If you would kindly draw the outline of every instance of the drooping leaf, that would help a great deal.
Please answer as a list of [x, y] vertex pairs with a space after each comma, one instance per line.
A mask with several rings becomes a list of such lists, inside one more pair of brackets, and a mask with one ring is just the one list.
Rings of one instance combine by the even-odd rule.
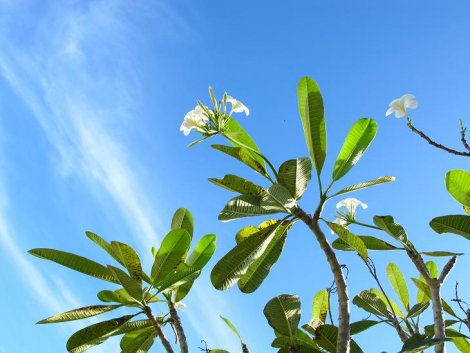
[[218, 262], [214, 267], [211, 273], [211, 280], [214, 287], [220, 290], [224, 290], [230, 287], [240, 279], [246, 272], [249, 266], [261, 255], [268, 245], [275, 234], [276, 229], [280, 226], [280, 222], [259, 230], [258, 235], [250, 237], [238, 244], [223, 257]]
[[153, 330], [153, 325], [151, 321], [147, 319], [141, 319], [143, 320], [128, 321], [122, 325], [117, 330], [112, 333], [113, 337], [115, 335], [127, 334], [125, 333], [140, 331], [143, 329], [148, 328], [152, 328]]
[[[389, 243], [377, 238], [370, 236], [356, 236], [361, 239], [365, 246], [369, 250], [403, 250], [403, 248], [396, 247]], [[355, 251], [355, 249], [345, 241], [339, 237], [338, 239], [334, 240], [332, 244], [333, 248], [338, 250], [349, 251]]]
[[174, 271], [169, 274], [161, 281], [156, 283], [155, 285], [158, 290], [158, 293], [165, 292], [176, 288], [181, 285], [194, 281], [194, 279], [198, 277], [201, 271], [201, 270], [194, 268], [189, 267], [182, 270], [178, 269]]
[[332, 176], [333, 180], [338, 180], [344, 176], [360, 159], [374, 138], [377, 130], [377, 125], [374, 119], [363, 118], [357, 121], [350, 130], [346, 138], [335, 163]]
[[222, 179], [210, 178], [209, 177], [209, 181], [217, 185], [230, 191], [236, 192], [242, 194], [248, 195], [261, 196], [265, 195], [265, 191], [262, 187], [257, 185], [250, 181], [245, 179], [238, 176], [229, 174], [230, 175], [225, 175]]
[[331, 222], [326, 221], [326, 223], [334, 233], [350, 246], [364, 259], [368, 259], [368, 252], [366, 247], [363, 241], [357, 236], [352, 233], [347, 229], [339, 224]]
[[192, 238], [194, 229], [194, 220], [192, 215], [188, 209], [184, 208], [178, 208], [175, 212], [172, 219], [171, 224], [171, 229], [184, 229], [187, 231], [191, 238]]
[[394, 238], [402, 244], [406, 244], [407, 240], [407, 236], [405, 231], [403, 227], [399, 224], [394, 222], [393, 216], [374, 216], [373, 220], [375, 225]]
[[190, 247], [191, 237], [185, 229], [173, 229], [165, 236], [155, 257], [155, 260], [151, 271], [151, 275], [153, 283], [161, 281], [171, 272], [177, 267], [177, 265], [183, 261]]
[[128, 270], [130, 276], [141, 285], [142, 283], [142, 277], [143, 273], [139, 256], [133, 248], [126, 244], [114, 241], [110, 244], [118, 255], [122, 258], [124, 267]]
[[32, 255], [48, 260], [52, 261], [69, 268], [87, 275], [111, 282], [118, 283], [118, 282], [107, 268], [96, 262], [75, 254], [53, 249], [41, 248], [38, 248], [27, 251]]
[[322, 96], [319, 88], [316, 82], [312, 79], [308, 77], [304, 77], [299, 80], [298, 87], [298, 104], [306, 142], [308, 150], [318, 175], [320, 175], [326, 155], [327, 148], [326, 139], [326, 127], [324, 109]]
[[257, 172], [266, 177], [267, 173], [265, 167], [260, 162], [260, 161], [253, 157], [252, 153], [245, 148], [241, 147], [233, 147], [222, 145], [212, 145], [211, 147], [228, 155], [240, 161]]
[[62, 322], [78, 320], [98, 315], [118, 308], [123, 305], [95, 305], [93, 306], [89, 306], [76, 309], [61, 313], [47, 318], [36, 323], [38, 324], [44, 324]]
[[220, 213], [218, 219], [222, 221], [227, 221], [245, 217], [264, 215], [277, 213], [281, 212], [285, 212], [285, 209], [278, 204], [272, 201], [269, 196], [263, 197], [248, 195], [242, 195], [231, 199]]
[[128, 276], [125, 272], [118, 268], [108, 265], [108, 268], [123, 287], [132, 297], [138, 301], [142, 301], [143, 294], [142, 283]]
[[387, 306], [384, 301], [371, 291], [367, 290], [364, 290], [357, 295], [353, 300], [353, 304], [375, 315], [386, 317], [391, 317], [388, 311]]
[[87, 349], [102, 343], [111, 336], [111, 334], [119, 329], [124, 324], [131, 319], [135, 315], [127, 315], [122, 317], [105, 321], [85, 327], [72, 335], [68, 340], [66, 346], [69, 353], [81, 353]]
[[292, 337], [296, 331], [300, 320], [300, 298], [296, 295], [281, 295], [274, 298], [269, 301], [264, 308], [263, 312], [268, 321], [269, 325], [276, 331], [285, 336]]
[[387, 264], [386, 272], [389, 280], [391, 284], [398, 296], [401, 302], [407, 311], [409, 310], [409, 295], [408, 290], [405, 279], [402, 273], [396, 264], [392, 263]]
[[276, 229], [272, 238], [266, 248], [262, 253], [248, 268], [245, 274], [238, 280], [238, 286], [241, 291], [245, 293], [252, 293], [261, 285], [269, 273], [271, 268], [278, 260], [282, 252], [286, 238], [286, 234], [290, 226], [290, 223], [285, 222]]
[[237, 336], [241, 343], [243, 343], [241, 336], [238, 331], [237, 329], [228, 318], [222, 317], [224, 316], [219, 315], [220, 317], [225, 323], [235, 334]]
[[325, 323], [329, 308], [328, 290], [321, 290], [316, 293], [316, 294], [313, 301], [312, 308], [312, 319], [318, 319]]
[[414, 305], [409, 309], [408, 313], [407, 318], [411, 318], [419, 316], [422, 313], [429, 307], [430, 303], [429, 301], [424, 301]]
[[350, 328], [350, 334], [353, 335], [357, 334], [370, 328], [371, 327], [381, 323], [381, 321], [371, 320], [362, 320], [360, 321], [351, 323]]
[[280, 166], [278, 176], [277, 178], [278, 182], [288, 189], [290, 193], [296, 200], [300, 199], [307, 187], [307, 185], [311, 178], [311, 174], [312, 166], [310, 159], [305, 157], [294, 160], [289, 160], [285, 162]]
[[451, 233], [463, 236], [465, 238], [470, 241], [470, 216], [466, 215], [447, 215], [443, 216], [437, 217], [431, 220], [430, 225], [432, 229], [436, 232], [440, 234], [447, 233]]
[[235, 119], [231, 118], [227, 121], [226, 128], [226, 132], [231, 138], [237, 142], [231, 141], [231, 143], [236, 147], [242, 147], [246, 148], [254, 159], [265, 169], [265, 162], [261, 156], [253, 151], [260, 152], [260, 151], [254, 140], [251, 137]]
[[[188, 258], [186, 262], [187, 266], [200, 270], [206, 265], [213, 255], [216, 249], [216, 234], [208, 234], [200, 239], [193, 251]], [[187, 295], [190, 290], [192, 286], [194, 281], [189, 282], [181, 285], [177, 288], [175, 295], [175, 301], [177, 302], [182, 300]]]
[[391, 182], [395, 181], [395, 177], [391, 176], [382, 176], [376, 179], [364, 182], [352, 185], [342, 189], [330, 197], [332, 197], [358, 190], [369, 187], [375, 186], [384, 183]]
[[445, 179], [446, 187], [451, 196], [460, 203], [465, 206], [470, 207], [470, 173], [464, 170], [452, 170], [447, 173]]

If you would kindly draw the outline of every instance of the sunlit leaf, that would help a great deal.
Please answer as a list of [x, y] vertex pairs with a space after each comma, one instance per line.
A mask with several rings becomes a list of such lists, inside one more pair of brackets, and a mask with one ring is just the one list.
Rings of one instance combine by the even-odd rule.
[[47, 318], [36, 323], [38, 324], [42, 324], [62, 322], [78, 320], [98, 315], [118, 308], [123, 305], [95, 305], [93, 306], [89, 306], [76, 309], [61, 313]]
[[460, 203], [465, 206], [470, 206], [470, 173], [464, 170], [452, 170], [447, 173], [445, 179], [446, 187], [451, 196]]
[[266, 168], [265, 170], [264, 164], [260, 163], [258, 159], [254, 158], [252, 153], [245, 148], [241, 147], [233, 147], [222, 145], [212, 145], [211, 147], [228, 155], [240, 161], [257, 172], [264, 176], [267, 175]]
[[332, 197], [358, 190], [378, 185], [384, 183], [391, 182], [395, 181], [395, 177], [391, 176], [383, 176], [376, 179], [352, 185], [342, 189], [330, 197]]
[[[396, 247], [389, 243], [377, 238], [370, 236], [356, 236], [361, 239], [365, 246], [369, 250], [403, 250], [403, 248]], [[333, 248], [338, 250], [349, 251], [355, 251], [355, 249], [345, 241], [340, 238], [334, 240], [332, 244]]]
[[187, 231], [191, 238], [192, 238], [194, 229], [194, 220], [192, 215], [188, 209], [184, 208], [180, 208], [175, 211], [175, 212], [172, 218], [171, 225], [171, 229], [184, 229]]
[[293, 160], [289, 160], [285, 162], [280, 166], [278, 176], [277, 178], [278, 182], [287, 188], [292, 196], [296, 199], [300, 199], [307, 187], [307, 185], [311, 178], [311, 172], [312, 166], [311, 162], [309, 158], [301, 158]]
[[281, 295], [274, 298], [269, 301], [264, 308], [263, 312], [268, 321], [269, 325], [280, 334], [291, 337], [297, 329], [300, 319], [300, 301], [298, 295], [288, 295]]
[[455, 234], [460, 235], [469, 240], [470, 240], [470, 216], [464, 215], [447, 215], [443, 216], [437, 217], [431, 220], [430, 225], [432, 229], [436, 232], [440, 234], [445, 233], [451, 233]]
[[398, 266], [393, 263], [390, 263], [387, 265], [386, 272], [389, 280], [391, 284], [398, 296], [405, 309], [409, 311], [409, 295], [408, 290], [405, 279], [403, 275]]
[[394, 222], [393, 216], [374, 216], [373, 220], [375, 225], [394, 238], [398, 241], [403, 244], [407, 244], [407, 236], [405, 231], [403, 227], [399, 224]]
[[368, 259], [368, 252], [366, 247], [363, 241], [357, 236], [352, 233], [344, 227], [336, 223], [326, 221], [326, 223], [334, 233], [350, 246], [364, 259]]
[[321, 290], [316, 293], [316, 294], [313, 301], [312, 308], [312, 319], [318, 319], [325, 323], [329, 308], [328, 290]]
[[257, 185], [250, 181], [238, 176], [229, 174], [230, 175], [225, 175], [222, 179], [210, 178], [209, 177], [209, 181], [217, 185], [230, 191], [235, 192], [246, 195], [250, 195], [261, 196], [265, 195], [266, 191], [262, 187]]

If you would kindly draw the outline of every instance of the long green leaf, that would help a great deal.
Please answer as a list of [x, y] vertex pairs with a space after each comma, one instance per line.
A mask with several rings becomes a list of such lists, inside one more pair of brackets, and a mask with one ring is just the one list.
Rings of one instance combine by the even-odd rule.
[[377, 130], [377, 125], [374, 119], [363, 118], [357, 121], [350, 130], [346, 138], [335, 163], [332, 176], [333, 180], [338, 180], [344, 176], [359, 160], [374, 138]]
[[382, 176], [376, 179], [352, 185], [342, 189], [330, 197], [332, 197], [362, 189], [386, 183], [395, 181], [395, 177], [391, 176]]
[[264, 197], [249, 195], [242, 195], [231, 199], [220, 213], [218, 219], [222, 221], [228, 221], [240, 218], [247, 217], [271, 214], [282, 212], [286, 210], [268, 196]]
[[225, 175], [222, 179], [210, 178], [209, 177], [209, 181], [217, 185], [230, 191], [235, 192], [242, 194], [248, 195], [261, 196], [265, 195], [265, 191], [262, 187], [257, 185], [252, 182], [238, 176], [229, 174], [230, 175]]
[[120, 288], [120, 289], [113, 291], [109, 290], [105, 290], [101, 291], [97, 294], [98, 299], [104, 302], [115, 302], [127, 305], [136, 304], [135, 301], [124, 288]]
[[251, 236], [239, 244], [238, 244], [223, 257], [217, 263], [212, 270], [211, 275], [211, 280], [214, 287], [220, 290], [224, 290], [230, 287], [240, 279], [246, 272], [248, 268], [264, 251], [275, 234], [276, 230], [280, 225], [282, 223], [279, 222], [260, 230], [256, 236]]
[[304, 77], [299, 80], [298, 87], [298, 104], [306, 142], [309, 153], [316, 169], [317, 175], [320, 175], [326, 155], [327, 148], [326, 139], [326, 126], [323, 102], [322, 96], [319, 88], [316, 82], [312, 79], [308, 77]]
[[121, 341], [121, 349], [122, 349], [121, 353], [146, 353], [150, 349], [154, 342], [156, 336], [154, 330], [146, 328], [138, 332], [132, 332], [124, 335]]
[[123, 260], [124, 266], [127, 269], [130, 276], [141, 285], [142, 283], [142, 277], [143, 273], [139, 256], [133, 248], [126, 244], [114, 241], [110, 244], [120, 256]]
[[364, 290], [357, 295], [353, 300], [353, 304], [375, 315], [386, 317], [390, 317], [387, 307], [384, 301], [371, 291], [367, 290]]
[[225, 323], [235, 334], [237, 336], [241, 343], [243, 343], [241, 336], [238, 331], [236, 327], [234, 325], [229, 319], [224, 317], [220, 315], [219, 315], [220, 317]]
[[89, 306], [76, 309], [61, 313], [47, 318], [36, 323], [38, 324], [44, 324], [62, 322], [78, 320], [98, 315], [118, 308], [123, 305], [95, 305], [93, 306]]
[[264, 308], [263, 312], [268, 321], [269, 325], [277, 332], [288, 337], [292, 337], [296, 331], [300, 320], [300, 298], [296, 295], [280, 295], [270, 300]]
[[463, 353], [467, 353], [470, 352], [470, 345], [469, 341], [465, 338], [460, 337], [456, 337], [451, 339], [452, 342], [459, 351]]
[[457, 170], [448, 171], [445, 178], [446, 188], [453, 198], [463, 205], [469, 207], [470, 205], [470, 173], [464, 170]]
[[191, 237], [189, 233], [184, 229], [173, 229], [165, 236], [156, 254], [154, 263], [152, 267], [151, 274], [152, 280], [154, 284], [162, 280], [177, 267], [177, 265], [183, 261], [190, 247]]
[[189, 210], [185, 208], [180, 208], [175, 211], [171, 223], [171, 229], [185, 229], [191, 237], [192, 239], [194, 227], [194, 222], [193, 217]]
[[81, 353], [87, 349], [102, 343], [108, 338], [124, 324], [131, 319], [135, 315], [127, 315], [122, 317], [105, 321], [83, 328], [72, 335], [67, 342], [67, 350], [71, 353]]
[[[323, 325], [317, 329], [317, 336], [315, 342], [321, 347], [327, 351], [331, 353], [336, 353], [336, 347], [338, 335], [338, 327], [331, 325]], [[363, 353], [362, 349], [358, 346], [354, 340], [350, 340], [350, 353]]]
[[271, 268], [278, 260], [282, 252], [286, 238], [286, 234], [291, 224], [286, 222], [274, 230], [274, 234], [268, 245], [261, 255], [249, 266], [245, 274], [238, 280], [238, 286], [241, 291], [245, 293], [252, 293], [261, 285], [269, 273]]
[[102, 265], [96, 262], [75, 254], [53, 249], [41, 248], [37, 248], [28, 251], [31, 255], [55, 262], [61, 265], [82, 273], [94, 277], [107, 281], [115, 283], [119, 283], [108, 269]]
[[166, 292], [186, 283], [191, 282], [200, 275], [201, 270], [194, 268], [189, 267], [182, 270], [178, 269], [171, 273], [166, 276], [162, 281], [157, 283], [156, 286], [159, 292], [157, 293]]
[[390, 263], [387, 265], [386, 272], [389, 280], [391, 284], [398, 296], [401, 302], [407, 311], [409, 310], [409, 295], [408, 290], [405, 279], [403, 275], [398, 266], [393, 263]]
[[312, 308], [312, 319], [318, 319], [325, 323], [329, 308], [329, 301], [328, 296], [329, 298], [328, 291], [326, 290], [321, 290], [316, 293], [316, 294], [313, 301]]
[[272, 219], [264, 221], [257, 227], [251, 225], [243, 228], [236, 233], [235, 239], [237, 244], [241, 243], [243, 241], [249, 237], [256, 234], [263, 228], [265, 228], [271, 225], [279, 222], [279, 220], [277, 219]]
[[394, 222], [394, 218], [388, 215], [386, 216], [374, 216], [373, 218], [374, 224], [385, 232], [390, 235], [398, 241], [403, 244], [407, 244], [407, 235], [403, 227], [399, 224]]
[[366, 330], [371, 327], [381, 323], [381, 321], [371, 320], [362, 320], [360, 321], [351, 323], [350, 327], [350, 331], [351, 335], [354, 335]]
[[277, 178], [278, 182], [287, 188], [292, 196], [297, 200], [300, 199], [307, 187], [307, 185], [311, 178], [311, 174], [312, 166], [310, 159], [305, 157], [303, 158], [295, 159], [286, 161], [280, 166], [278, 176]]
[[263, 164], [260, 163], [260, 161], [253, 157], [252, 153], [245, 148], [241, 147], [233, 147], [222, 145], [211, 145], [211, 147], [228, 155], [238, 160], [247, 166], [264, 176], [268, 175], [267, 174], [266, 170]]
[[430, 225], [432, 229], [436, 232], [440, 234], [445, 233], [451, 233], [463, 236], [465, 238], [470, 241], [470, 216], [464, 215], [447, 215], [443, 216], [437, 217], [431, 220]]
[[407, 316], [407, 318], [411, 318], [419, 316], [422, 313], [429, 307], [430, 303], [429, 301], [423, 301], [423, 302], [413, 305], [409, 310]]
[[133, 298], [140, 302], [142, 300], [143, 294], [142, 283], [128, 276], [125, 272], [118, 268], [108, 265], [108, 268], [123, 287]]
[[111, 245], [98, 235], [92, 232], [88, 231], [86, 231], [86, 236], [96, 244], [106, 251], [106, 252], [118, 262], [122, 265], [125, 266], [122, 258], [119, 254], [115, 253], [115, 250]]
[[[370, 236], [356, 236], [361, 239], [365, 246], [369, 250], [403, 250], [403, 248], [396, 247], [389, 243], [377, 238]], [[332, 247], [338, 250], [349, 251], [355, 251], [355, 249], [345, 241], [341, 238], [335, 239], [332, 244]]]
[[421, 254], [434, 257], [443, 257], [460, 256], [465, 254], [463, 253], [457, 253], [446, 251], [433, 251], [431, 252], [420, 252], [420, 254]]
[[370, 291], [379, 297], [386, 305], [389, 310], [390, 313], [394, 312], [396, 316], [403, 319], [406, 317], [405, 316], [401, 310], [392, 298], [388, 298], [379, 290], [373, 287]]
[[340, 225], [336, 223], [326, 221], [326, 223], [335, 234], [348, 244], [365, 260], [368, 258], [368, 252], [366, 247], [363, 241], [357, 236], [352, 233], [347, 229]]

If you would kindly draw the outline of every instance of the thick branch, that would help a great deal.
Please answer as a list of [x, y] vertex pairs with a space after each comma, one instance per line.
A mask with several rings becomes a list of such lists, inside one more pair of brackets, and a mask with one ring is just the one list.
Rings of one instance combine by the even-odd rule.
[[322, 201], [315, 212], [312, 218], [306, 212], [299, 208], [294, 212], [310, 229], [314, 234], [327, 259], [334, 277], [337, 290], [339, 310], [338, 336], [336, 348], [336, 353], [349, 353], [350, 349], [350, 327], [349, 323], [350, 319], [349, 312], [349, 301], [346, 282], [342, 270], [342, 268], [332, 248], [318, 224], [321, 211], [324, 201]]
[[452, 149], [441, 144], [433, 140], [423, 132], [415, 128], [412, 124], [411, 120], [408, 117], [407, 125], [411, 130], [425, 140], [430, 144], [437, 148], [445, 151], [452, 154], [462, 156], [470, 157], [470, 151], [466, 152], [463, 152]]
[[169, 301], [168, 304], [170, 311], [170, 315], [173, 325], [175, 329], [179, 344], [181, 353], [188, 353], [188, 347], [186, 337], [182, 326], [181, 321], [173, 303]]
[[157, 334], [157, 335], [160, 339], [167, 353], [174, 353], [173, 349], [170, 343], [167, 339], [165, 335], [157, 321], [154, 316], [150, 308], [151, 307], [145, 306], [144, 308], [144, 312], [147, 316], [148, 318], [151, 322]]
[[453, 256], [446, 264], [443, 269], [438, 279], [438, 282], [442, 285], [445, 280], [447, 276], [450, 272], [454, 266], [456, 262], [457, 258], [457, 256]]
[[[414, 248], [406, 247], [406, 252], [414, 264], [427, 283], [430, 293], [433, 308], [434, 330], [434, 338], [439, 339], [445, 339], [446, 337], [442, 303], [440, 293], [440, 288], [441, 284], [438, 279], [432, 278], [428, 270], [424, 261], [421, 256]], [[435, 346], [435, 353], [445, 353], [445, 345], [443, 341]]]

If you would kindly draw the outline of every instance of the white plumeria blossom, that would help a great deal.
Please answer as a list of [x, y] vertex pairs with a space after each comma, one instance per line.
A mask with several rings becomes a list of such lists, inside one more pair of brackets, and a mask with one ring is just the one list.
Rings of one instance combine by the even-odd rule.
[[[335, 221], [334, 219], [333, 223], [343, 226], [345, 228], [347, 228], [348, 223], [347, 222], [345, 219], [337, 216], [335, 216]], [[332, 230], [330, 230], [331, 234], [335, 234], [336, 233]]]
[[178, 302], [174, 304], [175, 308], [175, 309], [179, 309], [181, 310], [186, 308], [186, 304], [182, 302]]
[[204, 113], [204, 111], [201, 106], [197, 105], [196, 107], [185, 115], [184, 120], [179, 130], [183, 132], [185, 136], [188, 136], [192, 129], [197, 129], [195, 130], [199, 132], [203, 132], [203, 128], [206, 124], [209, 119]]
[[406, 116], [407, 116], [407, 114], [406, 110], [409, 109], [416, 109], [418, 106], [418, 100], [417, 102], [412, 94], [406, 94], [401, 97], [392, 101], [389, 105], [389, 107], [385, 114], [387, 116], [392, 115], [390, 114], [395, 114], [396, 118], [400, 118]]
[[337, 203], [336, 207], [337, 209], [343, 207], [345, 207], [348, 211], [349, 215], [354, 219], [357, 206], [361, 206], [364, 210], [368, 207], [366, 204], [355, 198], [347, 198]]
[[231, 103], [231, 105], [232, 105], [230, 114], [234, 112], [237, 113], [241, 113], [241, 112], [245, 113], [246, 116], [248, 116], [250, 112], [248, 108], [242, 103], [236, 99], [227, 94], [226, 97], [226, 102]]

